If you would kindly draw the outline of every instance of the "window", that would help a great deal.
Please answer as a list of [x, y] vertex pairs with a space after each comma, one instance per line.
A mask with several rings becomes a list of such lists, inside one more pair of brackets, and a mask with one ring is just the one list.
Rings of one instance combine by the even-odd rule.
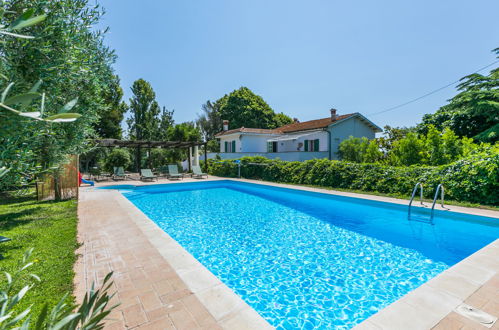
[[225, 141], [224, 144], [225, 152], [231, 153], [232, 152], [236, 152], [236, 141], [234, 140], [232, 141]]
[[278, 152], [278, 142], [269, 142], [271, 141], [267, 142], [267, 152]]
[[311, 151], [311, 152], [315, 151], [319, 151], [320, 144], [319, 143], [319, 139], [315, 139], [313, 140], [305, 140], [304, 143], [304, 151]]

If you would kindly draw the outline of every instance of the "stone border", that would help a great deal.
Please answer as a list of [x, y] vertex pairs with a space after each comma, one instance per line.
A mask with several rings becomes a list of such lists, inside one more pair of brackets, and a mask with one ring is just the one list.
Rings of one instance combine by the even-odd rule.
[[118, 191], [110, 190], [110, 193], [114, 193], [117, 202], [131, 217], [136, 225], [141, 229], [144, 234], [163, 257], [174, 269], [178, 275], [190, 290], [213, 316], [220, 326], [226, 329], [274, 329], [271, 325], [251, 307], [223, 283], [178, 243], [144, 214], [137, 207]]
[[[499, 239], [491, 243], [383, 309], [358, 325], [354, 329], [429, 329], [436, 325], [490, 279], [499, 273]], [[272, 328], [261, 316], [215, 276], [173, 239], [145, 215], [120, 193], [115, 192], [122, 197], [117, 201], [133, 216], [134, 221], [168, 262], [173, 266], [183, 281], [224, 328], [231, 329], [240, 324], [246, 324], [251, 328]], [[213, 177], [208, 181], [228, 180], [306, 191], [398, 204], [407, 205], [407, 200], [380, 196], [346, 192], [246, 179], [222, 178]], [[495, 218], [499, 218], [499, 212], [488, 210], [456, 206], [447, 206], [447, 211]], [[130, 184], [129, 182], [111, 184], [113, 185]], [[426, 208], [415, 203], [413, 207]]]

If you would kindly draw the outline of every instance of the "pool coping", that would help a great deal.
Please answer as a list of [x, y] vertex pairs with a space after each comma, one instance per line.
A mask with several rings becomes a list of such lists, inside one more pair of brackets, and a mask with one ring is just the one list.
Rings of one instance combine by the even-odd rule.
[[[489, 280], [499, 273], [499, 238], [491, 243], [435, 277], [357, 325], [354, 329], [431, 329]], [[163, 256], [175, 269], [180, 277], [223, 327], [230, 328], [234, 325], [223, 321], [225, 306], [236, 306], [230, 314], [236, 323], [248, 325], [248, 328], [273, 328], [261, 316], [192, 256], [178, 243], [160, 228], [121, 193], [116, 193], [122, 197], [118, 199], [120, 205], [136, 216], [132, 217], [138, 226]], [[228, 180], [307, 191], [406, 205], [408, 200], [378, 196], [277, 183], [256, 180], [212, 177], [209, 181]], [[447, 211], [490, 217], [499, 219], [499, 212], [495, 211], [457, 206], [448, 206]]]

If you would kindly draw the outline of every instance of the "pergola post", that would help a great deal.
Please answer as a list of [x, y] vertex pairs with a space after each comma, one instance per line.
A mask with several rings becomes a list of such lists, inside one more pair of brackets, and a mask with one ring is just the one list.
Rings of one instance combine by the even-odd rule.
[[205, 167], [204, 169], [205, 173], [208, 173], [208, 167], [207, 150], [207, 143], [204, 143], [204, 157]]
[[193, 171], [191, 169], [191, 147], [189, 147], [188, 150], [188, 172], [189, 172]]
[[141, 170], [141, 148], [139, 144], [136, 148], [136, 168], [137, 172], [140, 172]]
[[193, 165], [199, 166], [199, 152], [198, 147], [196, 144], [193, 149], [194, 151], [194, 156], [193, 154], [194, 158]]
[[151, 151], [151, 147], [149, 144], [148, 151], [148, 161], [149, 167], [152, 171], [152, 162]]

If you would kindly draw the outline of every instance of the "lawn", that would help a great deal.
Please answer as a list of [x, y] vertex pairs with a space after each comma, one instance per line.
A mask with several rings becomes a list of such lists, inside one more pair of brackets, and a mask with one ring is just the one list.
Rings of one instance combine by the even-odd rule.
[[[34, 264], [30, 269], [32, 273], [37, 275], [42, 279], [28, 293], [18, 306], [18, 310], [33, 305], [33, 312], [36, 316], [46, 301], [53, 307], [64, 294], [73, 290], [73, 279], [74, 275], [73, 266], [76, 259], [75, 250], [77, 246], [76, 234], [77, 226], [77, 204], [75, 200], [56, 202], [37, 202], [33, 196], [17, 197], [0, 195], [0, 235], [8, 237], [13, 241], [0, 244], [0, 252], [6, 258], [0, 261], [0, 282], [3, 286], [6, 282], [4, 271], [11, 273], [17, 269], [25, 251], [30, 248], [34, 248], [32, 256]], [[26, 285], [31, 279], [27, 278], [22, 284]]]

